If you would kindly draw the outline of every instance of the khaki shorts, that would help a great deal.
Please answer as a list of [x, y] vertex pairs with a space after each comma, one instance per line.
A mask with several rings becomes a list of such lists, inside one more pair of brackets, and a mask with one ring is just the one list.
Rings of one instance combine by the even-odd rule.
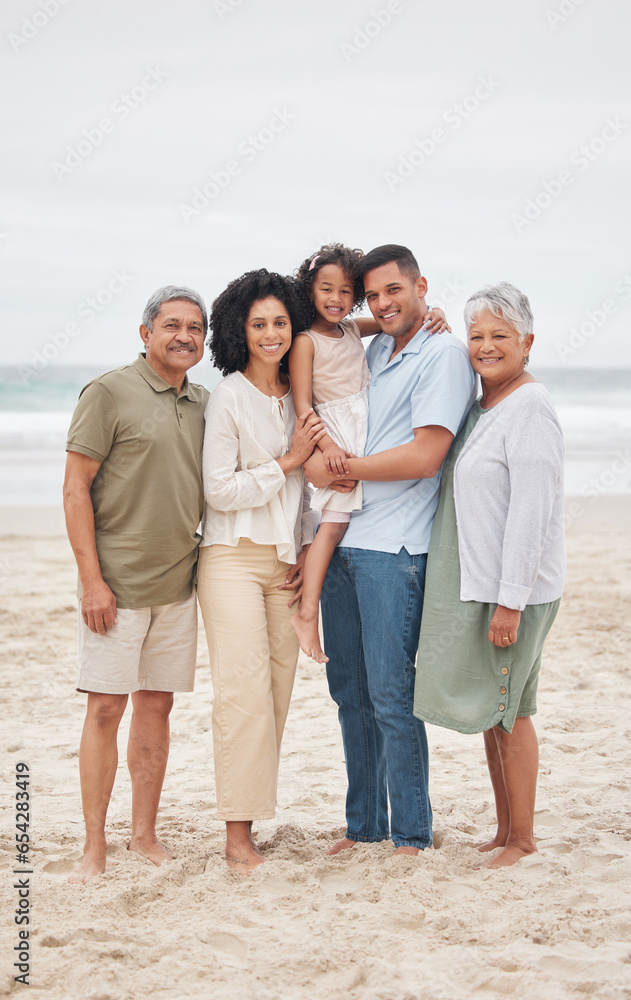
[[104, 635], [94, 633], [84, 624], [79, 607], [79, 673], [76, 689], [83, 692], [117, 694], [127, 694], [142, 690], [173, 692], [193, 691], [197, 649], [197, 604], [195, 590], [185, 601], [160, 606], [140, 609], [118, 609], [116, 625]]

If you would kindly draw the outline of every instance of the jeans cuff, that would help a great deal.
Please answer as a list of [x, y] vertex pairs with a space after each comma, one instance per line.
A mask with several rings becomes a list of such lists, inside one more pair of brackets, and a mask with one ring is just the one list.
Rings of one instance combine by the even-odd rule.
[[422, 844], [419, 840], [402, 840], [398, 838], [393, 841], [395, 848], [408, 846], [424, 850], [433, 847], [433, 840]]
[[383, 836], [368, 836], [361, 834], [356, 834], [348, 830], [347, 829], [345, 836], [347, 839], [362, 843], [375, 843], [384, 841], [390, 839], [390, 835], [388, 831]]

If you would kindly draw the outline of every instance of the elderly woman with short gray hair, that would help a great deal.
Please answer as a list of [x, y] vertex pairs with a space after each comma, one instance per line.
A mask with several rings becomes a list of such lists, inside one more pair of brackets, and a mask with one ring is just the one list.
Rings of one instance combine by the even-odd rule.
[[464, 306], [471, 364], [481, 379], [482, 391], [443, 466], [440, 503], [434, 524], [429, 553], [416, 682], [414, 713], [419, 719], [465, 733], [482, 732], [497, 811], [497, 830], [493, 839], [477, 848], [483, 853], [501, 849], [484, 866], [490, 868], [508, 866], [537, 850], [533, 830], [539, 743], [530, 717], [536, 712], [536, 694], [543, 644], [557, 612], [564, 583], [565, 557], [563, 514], [563, 440], [560, 426], [547, 390], [525, 371], [533, 341], [533, 321], [528, 298], [512, 285], [504, 282], [478, 291]]

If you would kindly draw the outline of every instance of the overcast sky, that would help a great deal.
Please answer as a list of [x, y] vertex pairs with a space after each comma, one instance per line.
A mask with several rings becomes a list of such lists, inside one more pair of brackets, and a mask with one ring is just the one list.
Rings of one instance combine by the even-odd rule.
[[38, 352], [52, 364], [118, 365], [136, 356], [141, 311], [152, 290], [165, 283], [190, 284], [210, 303], [228, 281], [255, 266], [290, 272], [323, 242], [340, 241], [365, 250], [388, 241], [411, 246], [429, 283], [428, 302], [440, 301], [461, 337], [463, 301], [482, 284], [508, 279], [529, 295], [535, 316], [534, 361], [541, 366], [631, 366], [631, 262], [629, 196], [631, 121], [628, 43], [631, 18], [627, 0], [552, 0], [419, 3], [412, 0], [320, 0], [318, 4], [288, 0], [65, 0], [6, 0], [2, 7], [2, 208], [1, 223], [3, 364], [32, 363]]

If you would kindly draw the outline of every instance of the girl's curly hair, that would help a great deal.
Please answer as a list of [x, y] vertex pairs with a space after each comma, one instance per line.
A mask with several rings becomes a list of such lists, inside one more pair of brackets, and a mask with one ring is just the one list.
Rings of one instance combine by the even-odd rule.
[[[231, 282], [213, 302], [209, 319], [210, 335], [207, 342], [215, 365], [225, 376], [236, 371], [245, 371], [249, 357], [245, 329], [246, 320], [254, 302], [271, 296], [279, 300], [286, 308], [291, 323], [292, 335], [309, 327], [312, 307], [307, 295], [296, 279], [263, 269], [248, 272]], [[281, 361], [281, 371], [288, 372], [287, 353]]]
[[[312, 287], [317, 274], [322, 267], [331, 264], [340, 266], [353, 285], [353, 310], [361, 306], [365, 298], [363, 276], [359, 271], [360, 265], [364, 255], [360, 249], [351, 249], [339, 243], [326, 244], [305, 260], [299, 267], [295, 273], [298, 281], [305, 289], [311, 301]], [[315, 318], [315, 310], [312, 304], [310, 322]]]

